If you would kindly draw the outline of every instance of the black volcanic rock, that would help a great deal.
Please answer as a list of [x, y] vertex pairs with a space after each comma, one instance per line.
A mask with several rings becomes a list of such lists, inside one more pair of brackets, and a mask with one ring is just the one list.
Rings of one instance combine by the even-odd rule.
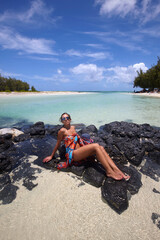
[[45, 127], [43, 122], [36, 122], [35, 124], [31, 126], [30, 130], [30, 134], [31, 136], [40, 135], [40, 136], [45, 134]]
[[[141, 175], [144, 174], [150, 177], [156, 181], [159, 181], [160, 175], [160, 129], [152, 127], [147, 124], [138, 125], [138, 124], [123, 122], [111, 122], [113, 123], [103, 125], [98, 131], [94, 125], [86, 126], [77, 124], [78, 134], [88, 133], [94, 141], [104, 147], [117, 166], [124, 172], [131, 176], [128, 182], [124, 180], [116, 181], [110, 178], [106, 177], [104, 169], [100, 163], [91, 158], [86, 161], [70, 166], [66, 169], [63, 169], [59, 171], [71, 172], [82, 178], [86, 182], [97, 187], [101, 187], [102, 196], [115, 211], [120, 213], [127, 209], [131, 195], [137, 194], [142, 184], [141, 179]], [[57, 135], [61, 125], [51, 126], [44, 126], [44, 122], [38, 122], [33, 125], [25, 126], [24, 134], [18, 136], [13, 138], [12, 135], [6, 134], [0, 136], [0, 170], [2, 174], [0, 176], [0, 185], [1, 189], [0, 196], [3, 205], [12, 202], [16, 196], [17, 189], [16, 182], [22, 180], [24, 186], [30, 191], [38, 185], [34, 181], [37, 177], [36, 173], [41, 173], [41, 167], [55, 171], [57, 163], [60, 161], [65, 161], [65, 148], [63, 142], [54, 157], [50, 162], [44, 164], [42, 161], [44, 157], [51, 155], [56, 143]], [[35, 156], [35, 160], [30, 164], [29, 160], [30, 155]], [[9, 174], [12, 169], [12, 184]], [[32, 163], [36, 166], [33, 169]]]
[[0, 199], [2, 202], [2, 204], [8, 204], [12, 202], [16, 197], [17, 193], [16, 193], [18, 189], [18, 187], [12, 184], [7, 184], [0, 193]]
[[9, 175], [7, 174], [0, 174], [0, 190], [3, 189], [4, 186], [11, 183], [11, 180]]
[[159, 165], [156, 160], [157, 159], [153, 159], [148, 156], [147, 156], [145, 160], [145, 161], [144, 165], [140, 168], [140, 172], [148, 176], [158, 182], [160, 177], [160, 169]]
[[70, 171], [78, 176], [83, 176], [81, 175], [85, 172], [84, 171], [86, 168], [85, 164], [74, 165], [74, 164], [70, 167]]
[[83, 180], [88, 183], [96, 187], [101, 187], [103, 183], [103, 182], [106, 177], [105, 171], [101, 164], [100, 164], [96, 162], [92, 162], [91, 164], [90, 162], [90, 166], [88, 166], [85, 170], [83, 174]]
[[30, 135], [28, 134], [21, 134], [18, 136], [14, 137], [13, 141], [16, 142], [20, 142], [25, 141], [29, 139], [30, 139]]
[[11, 141], [12, 135], [13, 134], [6, 134], [4, 135], [0, 135], [0, 153], [4, 152], [5, 151], [10, 148], [13, 144], [12, 139]]
[[0, 153], [0, 173], [7, 172], [9, 172], [12, 168], [12, 163], [10, 157], [4, 153]]
[[106, 179], [101, 189], [102, 193], [102, 197], [106, 200], [109, 205], [119, 213], [120, 213], [127, 209], [128, 207], [127, 187], [127, 182], [123, 181], [125, 180], [117, 181], [111, 178], [106, 178]]
[[156, 161], [156, 163], [160, 165], [160, 151], [155, 151], [157, 150], [150, 152], [148, 155], [149, 159], [153, 160], [151, 161]]
[[97, 136], [97, 132], [98, 132], [97, 128], [93, 125], [88, 125], [90, 126], [84, 127], [78, 132], [80, 135], [81, 135], [85, 133], [87, 133], [92, 137], [93, 136]]
[[107, 146], [105, 142], [104, 143], [103, 139], [98, 136], [92, 136], [91, 138], [95, 144], [96, 143], [97, 143], [105, 148]]
[[153, 212], [151, 218], [154, 224], [156, 224], [156, 225], [160, 230], [160, 214], [154, 213]]
[[121, 165], [120, 167], [118, 164], [118, 166], [122, 172], [128, 174], [130, 177], [129, 181], [127, 181], [127, 190], [131, 193], [129, 194], [133, 195], [137, 193], [138, 193], [138, 192], [142, 185], [141, 178], [141, 174], [135, 167], [131, 165], [128, 167]]
[[46, 134], [50, 135], [56, 138], [57, 139], [58, 132], [62, 127], [62, 125], [58, 125], [54, 126], [48, 126], [46, 129]]

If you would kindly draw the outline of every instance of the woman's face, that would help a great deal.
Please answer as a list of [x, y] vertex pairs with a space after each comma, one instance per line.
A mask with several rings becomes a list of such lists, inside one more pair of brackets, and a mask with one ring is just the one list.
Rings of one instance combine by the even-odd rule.
[[63, 114], [62, 117], [62, 123], [65, 125], [69, 125], [71, 120], [69, 116], [67, 115], [69, 114]]

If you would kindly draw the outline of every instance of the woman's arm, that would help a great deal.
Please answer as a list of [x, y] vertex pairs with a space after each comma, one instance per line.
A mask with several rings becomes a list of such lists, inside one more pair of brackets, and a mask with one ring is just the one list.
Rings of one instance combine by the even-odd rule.
[[59, 130], [57, 140], [57, 142], [55, 146], [51, 155], [46, 157], [46, 158], [43, 159], [44, 164], [46, 162], [50, 162], [48, 161], [52, 160], [53, 157], [59, 147], [61, 142], [63, 138], [63, 136], [64, 134], [62, 130]]

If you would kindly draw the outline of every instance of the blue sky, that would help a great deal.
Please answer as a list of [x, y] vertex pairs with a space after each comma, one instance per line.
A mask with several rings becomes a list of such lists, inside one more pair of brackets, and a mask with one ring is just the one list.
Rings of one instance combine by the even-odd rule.
[[2, 76], [8, 76], [25, 81], [34, 86], [37, 90], [80, 91], [115, 91], [119, 90], [124, 91], [132, 91], [134, 78], [140, 68], [145, 71], [153, 65], [157, 63], [157, 56], [160, 56], [160, 0], [71, 0], [10, 0], [4, 1], [0, 0], [0, 72]]

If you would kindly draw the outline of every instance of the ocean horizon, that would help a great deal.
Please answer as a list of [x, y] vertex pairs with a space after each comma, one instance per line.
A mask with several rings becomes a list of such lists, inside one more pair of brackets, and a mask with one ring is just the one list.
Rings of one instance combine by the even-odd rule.
[[[24, 94], [16, 95], [5, 94], [0, 97], [0, 128], [9, 127], [20, 127], [28, 124], [32, 124], [38, 121], [42, 121], [46, 124], [56, 125], [61, 123], [59, 121], [60, 115], [64, 112], [68, 112], [72, 118], [72, 124], [77, 124], [94, 125], [98, 128], [104, 124], [116, 121], [123, 121], [141, 124], [147, 123], [153, 126], [160, 127], [160, 99], [141, 96], [132, 94], [128, 91], [84, 91], [76, 91], [83, 94], [77, 94], [72, 91], [65, 91], [68, 92], [72, 92], [73, 94], [54, 94], [38, 94], [28, 95]], [[55, 92], [61, 92], [60, 90]]]

